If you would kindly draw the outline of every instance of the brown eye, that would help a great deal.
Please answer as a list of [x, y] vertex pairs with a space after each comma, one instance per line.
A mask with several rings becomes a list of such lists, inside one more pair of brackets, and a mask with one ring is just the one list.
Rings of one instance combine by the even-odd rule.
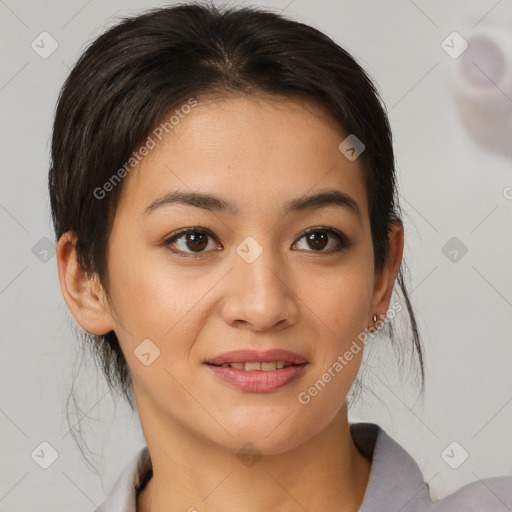
[[[218, 248], [220, 244], [216, 244], [213, 235], [207, 231], [200, 229], [191, 228], [182, 230], [165, 241], [165, 245], [169, 247], [172, 252], [185, 257], [189, 255], [193, 257], [203, 255], [201, 254], [209, 251], [206, 251], [210, 243], [210, 249], [216, 247]], [[213, 243], [209, 241], [213, 239]]]
[[[326, 228], [319, 227], [307, 230], [307, 231], [299, 240], [305, 239], [306, 243], [301, 245], [303, 246], [298, 249], [304, 249], [309, 252], [330, 253], [336, 253], [348, 248], [352, 245], [352, 242], [342, 233], [332, 228]], [[324, 250], [330, 244], [332, 250]], [[295, 245], [300, 245], [297, 241]]]

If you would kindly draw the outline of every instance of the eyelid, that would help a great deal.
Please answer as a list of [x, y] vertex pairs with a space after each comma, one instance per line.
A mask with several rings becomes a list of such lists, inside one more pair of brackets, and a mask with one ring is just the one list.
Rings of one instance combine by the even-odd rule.
[[217, 240], [217, 237], [207, 228], [200, 226], [191, 226], [193, 227], [183, 228], [166, 237], [164, 243], [168, 243], [173, 240], [178, 238], [184, 234], [191, 232], [205, 234]]
[[341, 231], [333, 227], [325, 225], [320, 225], [309, 228], [308, 228], [301, 233], [301, 235], [296, 239], [298, 240], [300, 239], [311, 232], [324, 231], [336, 234], [338, 236], [344, 241], [349, 242], [349, 240], [347, 236]]

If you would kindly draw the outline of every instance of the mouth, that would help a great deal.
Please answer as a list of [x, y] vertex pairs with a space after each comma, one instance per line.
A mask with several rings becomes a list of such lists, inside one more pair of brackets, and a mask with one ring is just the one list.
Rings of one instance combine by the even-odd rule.
[[269, 392], [274, 391], [292, 382], [300, 376], [303, 370], [309, 363], [303, 356], [286, 350], [273, 349], [264, 352], [250, 351], [236, 351], [220, 355], [204, 362], [218, 378], [237, 388], [247, 392]]

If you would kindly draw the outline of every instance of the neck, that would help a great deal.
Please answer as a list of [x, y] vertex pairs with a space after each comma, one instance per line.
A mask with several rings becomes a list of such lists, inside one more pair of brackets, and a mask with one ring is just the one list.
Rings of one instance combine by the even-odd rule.
[[340, 512], [356, 512], [362, 504], [372, 464], [357, 450], [350, 433], [345, 403], [331, 423], [319, 434], [293, 449], [277, 455], [267, 455], [244, 463], [230, 451], [201, 439], [189, 432], [171, 433], [169, 429], [143, 428], [153, 466], [153, 476], [144, 489], [139, 493], [137, 501], [137, 512], [207, 511], [212, 512], [224, 512], [228, 509], [244, 512], [259, 512], [263, 510], [285, 512], [299, 510], [317, 510], [328, 509]]

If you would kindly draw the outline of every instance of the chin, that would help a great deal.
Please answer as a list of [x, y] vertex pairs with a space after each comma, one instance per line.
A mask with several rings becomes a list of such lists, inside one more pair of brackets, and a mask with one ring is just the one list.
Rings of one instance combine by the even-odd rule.
[[211, 437], [211, 428], [207, 429], [210, 439], [217, 445], [233, 451], [238, 456], [243, 455], [243, 451], [254, 452], [258, 455], [278, 455], [294, 449], [320, 432], [326, 426], [313, 421], [311, 426], [304, 425], [304, 421], [297, 421], [297, 414], [304, 414], [304, 411], [299, 410], [293, 413], [286, 409], [283, 413], [271, 415], [255, 414], [246, 414], [245, 419], [234, 422], [224, 422], [223, 426], [229, 433], [217, 430], [219, 435]]
[[287, 430], [278, 435], [274, 433], [269, 436], [267, 432], [263, 433], [252, 430], [249, 432], [241, 432], [240, 435], [236, 435], [220, 444], [224, 447], [233, 452], [238, 458], [243, 459], [246, 457], [252, 457], [257, 458], [263, 456], [279, 455], [290, 451], [296, 448], [306, 441], [308, 437], [302, 432], [291, 432]]

